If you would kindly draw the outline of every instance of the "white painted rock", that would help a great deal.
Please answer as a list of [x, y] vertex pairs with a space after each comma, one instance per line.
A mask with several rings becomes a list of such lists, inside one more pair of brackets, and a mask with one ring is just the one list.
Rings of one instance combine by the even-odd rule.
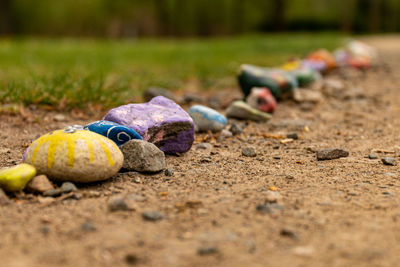
[[33, 165], [37, 170], [38, 174], [45, 174], [51, 179], [57, 181], [69, 181], [81, 183], [98, 181], [107, 179], [116, 174], [122, 166], [123, 162], [123, 154], [114, 142], [103, 136], [93, 132], [70, 127], [63, 130], [54, 131], [40, 137], [31, 144], [25, 153], [24, 158], [25, 162]]
[[188, 112], [192, 118], [195, 124], [197, 131], [202, 132], [212, 131], [213, 132], [219, 132], [225, 128], [227, 124], [227, 118], [213, 109], [205, 106], [199, 105], [195, 105], [190, 108]]

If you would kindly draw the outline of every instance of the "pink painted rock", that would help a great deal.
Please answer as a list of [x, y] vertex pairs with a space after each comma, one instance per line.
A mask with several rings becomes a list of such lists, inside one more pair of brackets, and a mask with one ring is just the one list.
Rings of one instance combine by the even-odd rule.
[[270, 91], [266, 88], [262, 88], [254, 87], [249, 95], [246, 99], [246, 101], [250, 106], [259, 110], [263, 112], [272, 113], [274, 112], [277, 106], [277, 103], [274, 97]]
[[123, 105], [111, 110], [105, 115], [104, 120], [111, 121], [131, 128], [140, 134], [144, 140], [153, 143], [165, 153], [184, 153], [190, 149], [194, 140], [194, 124], [192, 119], [189, 114], [173, 101], [162, 96], [154, 97], [149, 103]]

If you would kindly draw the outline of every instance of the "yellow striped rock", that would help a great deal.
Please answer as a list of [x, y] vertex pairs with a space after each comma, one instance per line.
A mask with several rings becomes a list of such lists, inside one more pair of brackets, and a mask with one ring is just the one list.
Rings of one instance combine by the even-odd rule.
[[22, 190], [25, 186], [36, 174], [36, 169], [32, 166], [28, 164], [20, 164], [13, 167], [0, 170], [0, 187], [9, 192], [14, 192]]
[[103, 136], [93, 132], [85, 130], [69, 129], [54, 131], [40, 137], [31, 144], [24, 156], [25, 162], [35, 166], [39, 174], [45, 174], [51, 179], [57, 181], [88, 182], [98, 181], [107, 179], [116, 174], [122, 166], [123, 162], [123, 154], [114, 142]]

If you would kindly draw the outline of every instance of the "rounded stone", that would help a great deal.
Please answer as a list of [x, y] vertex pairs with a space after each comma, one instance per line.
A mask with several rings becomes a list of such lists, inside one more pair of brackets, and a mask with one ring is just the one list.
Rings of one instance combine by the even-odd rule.
[[96, 133], [86, 130], [68, 129], [68, 131], [60, 130], [54, 131], [42, 136], [33, 142], [28, 148], [24, 156], [24, 161], [35, 166], [39, 174], [45, 174], [51, 179], [57, 181], [70, 181], [79, 183], [99, 181], [107, 179], [116, 174], [122, 166], [123, 162], [123, 154], [115, 143], [109, 139]]
[[10, 192], [14, 192], [22, 190], [26, 185], [36, 174], [36, 169], [32, 166], [28, 164], [20, 164], [13, 167], [0, 170], [0, 187], [4, 189], [5, 191]]
[[113, 141], [119, 146], [133, 139], [138, 139], [142, 140], [142, 138], [137, 132], [130, 128], [126, 126], [116, 123], [104, 120], [100, 120], [89, 124], [84, 127], [84, 129], [97, 133], [106, 137]]
[[194, 105], [189, 109], [188, 113], [192, 118], [196, 126], [196, 130], [200, 132], [208, 132], [206, 131], [218, 132], [222, 130], [226, 127], [228, 121], [226, 117], [219, 113], [215, 110], [205, 106], [201, 105]]

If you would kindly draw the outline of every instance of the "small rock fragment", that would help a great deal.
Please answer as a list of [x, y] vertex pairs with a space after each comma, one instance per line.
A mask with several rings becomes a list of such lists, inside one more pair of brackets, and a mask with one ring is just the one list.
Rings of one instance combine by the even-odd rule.
[[212, 147], [212, 145], [208, 143], [200, 143], [198, 144], [197, 144], [196, 148], [198, 149], [202, 149], [206, 150], [207, 149], [211, 149]]
[[131, 140], [126, 143], [120, 147], [123, 154], [124, 158], [123, 168], [130, 171], [149, 172], [158, 172], [166, 168], [165, 157], [164, 152], [163, 152], [153, 144], [145, 141], [139, 140]]
[[71, 193], [69, 192], [77, 191], [77, 188], [73, 183], [69, 182], [64, 182], [60, 188], [61, 192], [64, 194]]
[[381, 159], [384, 165], [394, 166], [398, 164], [397, 163], [395, 159], [391, 157], [384, 157]]
[[311, 257], [314, 253], [315, 249], [311, 246], [298, 246], [300, 247], [296, 247], [293, 249], [293, 253], [298, 256], [307, 257]]
[[156, 211], [151, 211], [149, 212], [143, 212], [142, 214], [142, 218], [147, 221], [151, 221], [153, 222], [163, 219], [164, 217], [160, 212]]
[[96, 226], [92, 223], [90, 222], [86, 222], [81, 225], [81, 230], [89, 232], [92, 232], [97, 230]]
[[166, 168], [164, 172], [165, 176], [173, 176], [174, 175], [174, 171], [171, 169], [167, 168], [167, 170]]
[[200, 247], [197, 251], [198, 255], [204, 256], [207, 255], [214, 254], [218, 253], [218, 248], [215, 246], [202, 246], [204, 247]]
[[368, 155], [368, 158], [371, 159], [378, 159], [378, 156], [375, 154], [372, 153]]
[[321, 92], [313, 90], [303, 89], [296, 89], [295, 88], [293, 97], [295, 101], [300, 103], [305, 102], [316, 103], [321, 102], [323, 97], [322, 96]]
[[296, 133], [288, 133], [286, 137], [290, 139], [297, 140], [298, 140], [298, 134]]
[[55, 188], [57, 189], [53, 189], [45, 191], [43, 194], [44, 197], [52, 197], [54, 198], [59, 196], [63, 193], [62, 192], [60, 188]]
[[235, 135], [241, 134], [243, 131], [243, 127], [240, 125], [236, 123], [232, 123], [230, 129], [229, 129], [232, 134]]
[[28, 191], [34, 193], [42, 193], [46, 191], [54, 189], [54, 187], [48, 179], [46, 175], [40, 175], [35, 177], [27, 184], [26, 189]]
[[327, 148], [329, 149], [325, 149], [319, 150], [316, 152], [318, 161], [319, 160], [329, 160], [336, 159], [349, 156], [349, 152], [343, 149], [339, 148]]
[[108, 203], [108, 210], [112, 212], [119, 211], [128, 211], [133, 210], [133, 207], [129, 205], [123, 196], [118, 195], [111, 198]]
[[228, 130], [225, 129], [221, 131], [221, 136], [226, 137], [232, 137], [233, 136], [232, 132], [231, 132]]
[[59, 122], [67, 121], [66, 120], [66, 116], [62, 114], [57, 114], [53, 117], [54, 121]]
[[285, 228], [283, 228], [282, 230], [281, 228], [280, 235], [283, 236], [288, 237], [292, 239], [297, 240], [299, 239], [297, 235], [293, 230]]
[[281, 194], [277, 192], [269, 190], [268, 192], [267, 190], [266, 197], [266, 202], [270, 203], [274, 203], [279, 202], [282, 198]]
[[247, 146], [242, 148], [242, 155], [248, 157], [256, 157], [257, 155], [256, 149], [252, 146]]

